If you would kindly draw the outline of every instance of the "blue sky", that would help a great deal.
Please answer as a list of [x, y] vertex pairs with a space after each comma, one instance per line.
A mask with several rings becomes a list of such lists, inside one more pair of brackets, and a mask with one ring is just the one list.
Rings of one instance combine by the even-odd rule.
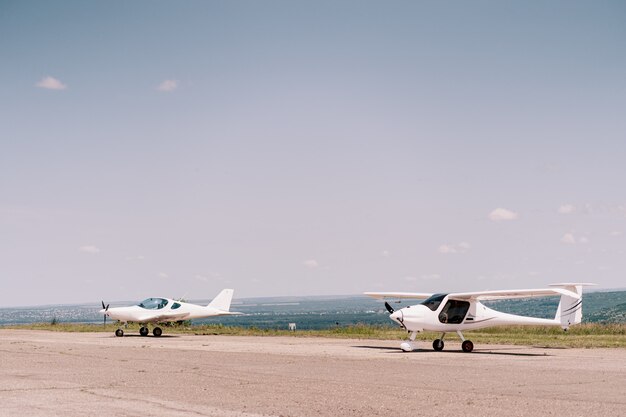
[[376, 290], [444, 291], [534, 287], [562, 281], [596, 282], [603, 288], [624, 287], [626, 266], [626, 134], [626, 6], [621, 2], [203, 2], [42, 2], [4, 1], [0, 3], [0, 276], [3, 292], [0, 306], [142, 298], [152, 295], [209, 298], [225, 287], [234, 287], [238, 296], [345, 294]]

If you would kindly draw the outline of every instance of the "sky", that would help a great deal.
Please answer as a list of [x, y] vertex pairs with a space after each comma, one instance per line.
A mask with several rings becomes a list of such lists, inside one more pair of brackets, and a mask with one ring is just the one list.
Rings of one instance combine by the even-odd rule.
[[405, 1], [170, 1], [0, 1], [0, 307], [97, 301], [138, 300], [151, 296], [211, 298], [223, 288], [235, 288], [235, 297], [358, 294], [367, 291], [438, 292], [542, 287], [555, 282], [595, 282], [599, 288], [626, 288], [626, 5], [620, 1]]

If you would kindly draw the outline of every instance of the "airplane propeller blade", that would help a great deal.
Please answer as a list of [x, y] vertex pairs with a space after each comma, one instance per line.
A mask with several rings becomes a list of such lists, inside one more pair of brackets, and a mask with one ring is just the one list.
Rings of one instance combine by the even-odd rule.
[[394, 310], [388, 302], [385, 302], [384, 304], [386, 308], [389, 313], [389, 314], [393, 314], [395, 310]]
[[103, 325], [106, 326], [106, 322], [107, 314], [106, 314], [108, 310], [110, 304], [105, 305], [103, 301], [101, 301], [102, 307], [104, 311], [104, 315], [103, 316], [104, 318]]
[[[402, 310], [399, 310], [399, 316], [397, 317], [398, 323], [399, 321], [400, 326], [406, 330], [407, 329], [405, 325], [404, 326], [404, 321], [403, 317]], [[391, 305], [387, 302], [385, 302], [385, 306], [389, 314], [393, 314], [395, 311]]]

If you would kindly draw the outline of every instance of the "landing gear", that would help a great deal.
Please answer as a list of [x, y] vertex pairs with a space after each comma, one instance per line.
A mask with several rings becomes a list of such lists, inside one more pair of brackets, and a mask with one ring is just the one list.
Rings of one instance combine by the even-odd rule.
[[141, 336], [147, 336], [149, 333], [149, 329], [147, 328], [148, 327], [142, 326], [139, 331], [139, 332]]
[[467, 353], [472, 352], [473, 348], [473, 344], [470, 340], [466, 340], [462, 342], [462, 350]]
[[124, 333], [122, 329], [120, 328], [119, 328], [115, 331], [115, 335], [118, 337], [123, 337]]
[[153, 330], [153, 335], [156, 337], [160, 337], [162, 334], [162, 329], [158, 327], [155, 327]]
[[405, 342], [400, 345], [401, 350], [405, 352], [410, 352], [414, 350], [413, 342], [415, 341], [417, 333], [418, 332], [414, 331], [410, 333], [409, 342]]
[[433, 342], [433, 349], [436, 351], [442, 351], [444, 347], [444, 341], [441, 339], [435, 339]]
[[441, 335], [440, 339], [436, 339], [434, 340], [432, 345], [434, 350], [437, 351], [442, 351], [444, 347], [444, 338], [446, 333], [445, 332]]
[[[417, 331], [416, 333], [415, 331], [410, 334], [409, 340], [401, 344], [400, 347], [404, 352], [409, 352], [414, 350], [414, 346], [413, 342], [415, 341]], [[463, 335], [460, 331], [455, 331], [462, 340], [462, 351], [468, 353], [473, 351], [474, 345], [470, 340], [466, 340]], [[442, 351], [444, 348], [444, 339], [446, 332], [443, 332], [440, 338], [433, 340], [432, 346], [435, 351]]]
[[462, 331], [457, 331], [458, 336], [461, 338], [462, 342], [462, 348], [463, 352], [468, 352], [466, 353], [472, 352], [473, 348], [473, 344], [470, 340], [466, 340], [463, 336], [461, 332]]

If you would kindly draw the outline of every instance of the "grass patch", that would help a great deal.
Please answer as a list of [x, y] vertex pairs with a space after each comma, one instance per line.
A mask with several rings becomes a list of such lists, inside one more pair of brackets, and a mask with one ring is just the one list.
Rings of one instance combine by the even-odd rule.
[[[581, 348], [613, 348], [626, 347], [626, 324], [583, 324], [571, 327], [566, 333], [558, 327], [538, 326], [520, 326], [496, 327], [463, 333], [465, 337], [477, 344], [502, 344]], [[225, 326], [220, 324], [207, 324], [203, 325], [162, 326], [165, 334], [267, 336], [348, 338], [390, 340], [403, 340], [407, 338], [407, 333], [398, 328], [360, 324], [352, 326], [336, 327], [320, 330], [300, 330], [294, 331], [248, 327]], [[67, 332], [112, 332], [118, 327], [113, 325], [66, 323], [57, 322], [53, 323], [42, 323], [1, 327], [8, 329], [41, 330]], [[418, 335], [416, 340], [431, 341], [439, 337], [441, 333], [425, 332]], [[140, 325], [132, 324], [123, 330], [127, 333], [138, 333]], [[460, 341], [459, 337], [454, 333], [446, 333], [445, 341]]]

